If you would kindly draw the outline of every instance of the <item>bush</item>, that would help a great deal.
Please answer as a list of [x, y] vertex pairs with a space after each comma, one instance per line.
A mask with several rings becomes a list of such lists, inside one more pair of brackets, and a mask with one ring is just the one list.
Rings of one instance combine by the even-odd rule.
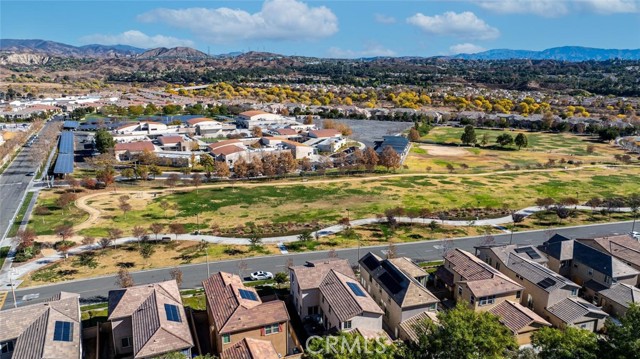
[[95, 259], [95, 253], [93, 252], [85, 252], [77, 256], [75, 261], [72, 266], [83, 266], [94, 269], [98, 266], [98, 264]]

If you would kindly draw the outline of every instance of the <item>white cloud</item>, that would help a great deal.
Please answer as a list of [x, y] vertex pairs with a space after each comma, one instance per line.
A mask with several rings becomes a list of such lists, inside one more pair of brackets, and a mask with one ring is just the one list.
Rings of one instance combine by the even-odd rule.
[[118, 45], [116, 44], [128, 45], [148, 49], [148, 48], [167, 47], [176, 47], [181, 46], [192, 47], [194, 46], [194, 42], [190, 40], [161, 35], [150, 36], [138, 30], [131, 30], [118, 34], [111, 35], [105, 34], [95, 34], [82, 37], [80, 41], [87, 44]]
[[407, 23], [417, 26], [425, 32], [436, 35], [451, 36], [460, 38], [485, 40], [498, 38], [500, 34], [499, 30], [490, 26], [483, 20], [477, 17], [474, 13], [470, 12], [454, 13], [456, 12], [446, 12], [441, 15], [429, 16], [419, 13], [412, 16], [407, 19]]
[[374, 57], [380, 56], [387, 57], [391, 57], [397, 55], [394, 51], [383, 47], [382, 45], [374, 43], [366, 44], [363, 49], [359, 51], [347, 49], [343, 49], [336, 47], [331, 47], [328, 51], [328, 56], [332, 58], [351, 58]]
[[553, 17], [565, 15], [571, 12], [578, 11], [594, 12], [603, 14], [622, 13], [630, 13], [637, 12], [640, 8], [640, 0], [471, 0], [483, 8], [500, 13], [507, 13], [534, 14], [547, 17]]
[[305, 3], [295, 0], [265, 0], [260, 11], [252, 14], [244, 10], [225, 8], [195, 8], [173, 9], [159, 8], [138, 16], [138, 20], [145, 22], [160, 22], [174, 27], [187, 29], [206, 40], [215, 43], [222, 43], [240, 40], [299, 40], [323, 38], [335, 34], [338, 30], [338, 20], [335, 14], [326, 6], [310, 7]]
[[461, 44], [457, 44], [450, 47], [449, 48], [449, 52], [454, 55], [457, 54], [471, 54], [486, 51], [486, 49], [480, 46], [474, 44], [468, 43], [463, 43]]
[[376, 22], [383, 24], [391, 24], [396, 23], [396, 18], [394, 17], [381, 14], [374, 14], [374, 18]]

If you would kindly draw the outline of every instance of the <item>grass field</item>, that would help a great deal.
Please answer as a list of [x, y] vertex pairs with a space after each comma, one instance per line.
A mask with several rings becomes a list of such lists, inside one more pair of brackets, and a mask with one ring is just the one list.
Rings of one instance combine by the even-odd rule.
[[[307, 224], [317, 220], [319, 225], [334, 224], [341, 218], [346, 216], [349, 208], [351, 218], [368, 218], [381, 214], [388, 208], [399, 206], [409, 209], [427, 208], [435, 212], [449, 209], [480, 207], [520, 209], [534, 204], [536, 199], [542, 197], [562, 198], [575, 195], [582, 201], [595, 196], [605, 197], [626, 195], [638, 191], [637, 180], [639, 171], [638, 167], [618, 167], [613, 168], [590, 168], [573, 171], [539, 172], [518, 171], [513, 173], [491, 174], [481, 176], [454, 175], [413, 176], [326, 183], [307, 182], [299, 185], [254, 187], [250, 188], [232, 187], [201, 188], [197, 191], [178, 192], [157, 197], [131, 198], [132, 210], [125, 215], [117, 207], [118, 195], [107, 193], [91, 199], [90, 205], [101, 212], [100, 220], [89, 228], [79, 232], [83, 235], [104, 236], [110, 227], [116, 227], [128, 232], [135, 225], [147, 227], [154, 222], [164, 223], [179, 222], [185, 224], [188, 230], [196, 229], [198, 220], [201, 228], [208, 228], [213, 224], [229, 229], [239, 226], [258, 226], [275, 223], [292, 223]], [[52, 207], [52, 213], [45, 216], [33, 215], [31, 223], [39, 234], [50, 234], [57, 224], [68, 222], [78, 223], [87, 217], [75, 209], [66, 211], [64, 216], [59, 209]], [[48, 191], [38, 200], [45, 205], [53, 203], [56, 195]]]
[[36, 231], [37, 235], [53, 235], [55, 232], [55, 228], [61, 225], [75, 225], [84, 221], [88, 218], [88, 214], [72, 205], [68, 208], [64, 210], [57, 207], [55, 203], [57, 199], [62, 191], [55, 191], [45, 190], [40, 192], [36, 205], [36, 207], [43, 206], [49, 210], [49, 213], [45, 215], [39, 215], [32, 213], [28, 226]]
[[[421, 139], [422, 143], [415, 143], [405, 163], [411, 172], [424, 172], [430, 166], [430, 172], [448, 172], [447, 165], [452, 164], [457, 172], [482, 172], [491, 170], [502, 169], [507, 165], [511, 167], [518, 166], [522, 168], [546, 163], [551, 159], [558, 163], [563, 160], [575, 162], [579, 161], [585, 164], [596, 163], [613, 163], [615, 154], [625, 154], [622, 150], [608, 144], [599, 142], [591, 137], [562, 133], [558, 134], [553, 133], [475, 129], [478, 141], [487, 133], [490, 143], [485, 147], [470, 147], [461, 145], [460, 137], [464, 128], [437, 127]], [[503, 148], [496, 146], [495, 142], [497, 137], [504, 132], [511, 134], [514, 138], [518, 133], [524, 133], [528, 139], [528, 146], [520, 150], [514, 145]], [[587, 145], [593, 145], [593, 153], [587, 153]], [[463, 169], [461, 165], [466, 165], [469, 169]]]
[[18, 231], [23, 219], [25, 215], [30, 202], [34, 196], [34, 192], [27, 192], [23, 202], [8, 233], [8, 237], [14, 237]]

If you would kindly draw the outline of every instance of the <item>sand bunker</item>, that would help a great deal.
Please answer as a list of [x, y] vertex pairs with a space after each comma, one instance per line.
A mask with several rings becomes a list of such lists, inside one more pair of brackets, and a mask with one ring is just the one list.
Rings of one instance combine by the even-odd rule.
[[450, 146], [428, 145], [421, 145], [420, 148], [427, 151], [428, 155], [435, 156], [445, 156], [454, 157], [467, 156], [472, 154], [464, 148]]

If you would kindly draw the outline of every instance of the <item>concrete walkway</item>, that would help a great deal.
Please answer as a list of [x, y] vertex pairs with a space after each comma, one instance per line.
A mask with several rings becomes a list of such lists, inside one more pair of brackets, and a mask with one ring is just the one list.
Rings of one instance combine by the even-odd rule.
[[[503, 217], [470, 221], [447, 220], [400, 217], [395, 217], [399, 223], [411, 223], [427, 225], [433, 221], [439, 224], [454, 226], [492, 226], [510, 233], [504, 226], [513, 222], [511, 215]], [[214, 244], [239, 245], [250, 245], [249, 239], [240, 237], [223, 237], [208, 235], [201, 235], [185, 234], [176, 236], [172, 234], [159, 234], [157, 238], [169, 237], [173, 240], [198, 241], [204, 241]], [[11, 268], [13, 278], [17, 285], [22, 281], [18, 280], [25, 275], [64, 258], [63, 254], [59, 252], [52, 255]], [[293, 242], [298, 240], [298, 235], [290, 235], [288, 236], [268, 237], [262, 238], [262, 244], [272, 244]], [[322, 237], [338, 233], [346, 229], [344, 225], [334, 225], [311, 233], [315, 237]], [[385, 222], [386, 218], [366, 218], [350, 221], [351, 226], [356, 227]], [[101, 247], [97, 244], [77, 246], [68, 251], [68, 255], [76, 255], [91, 250], [95, 250]], [[524, 216], [528, 216], [545, 209], [535, 206], [531, 206], [515, 212]], [[0, 275], [0, 287], [6, 288], [9, 284], [10, 270], [5, 270]], [[137, 242], [138, 238], [130, 237], [124, 237], [116, 240], [115, 245]], [[602, 207], [593, 208], [586, 206], [574, 206], [570, 208], [581, 210], [598, 211], [606, 209]], [[614, 212], [631, 212], [631, 208], [622, 207]]]

